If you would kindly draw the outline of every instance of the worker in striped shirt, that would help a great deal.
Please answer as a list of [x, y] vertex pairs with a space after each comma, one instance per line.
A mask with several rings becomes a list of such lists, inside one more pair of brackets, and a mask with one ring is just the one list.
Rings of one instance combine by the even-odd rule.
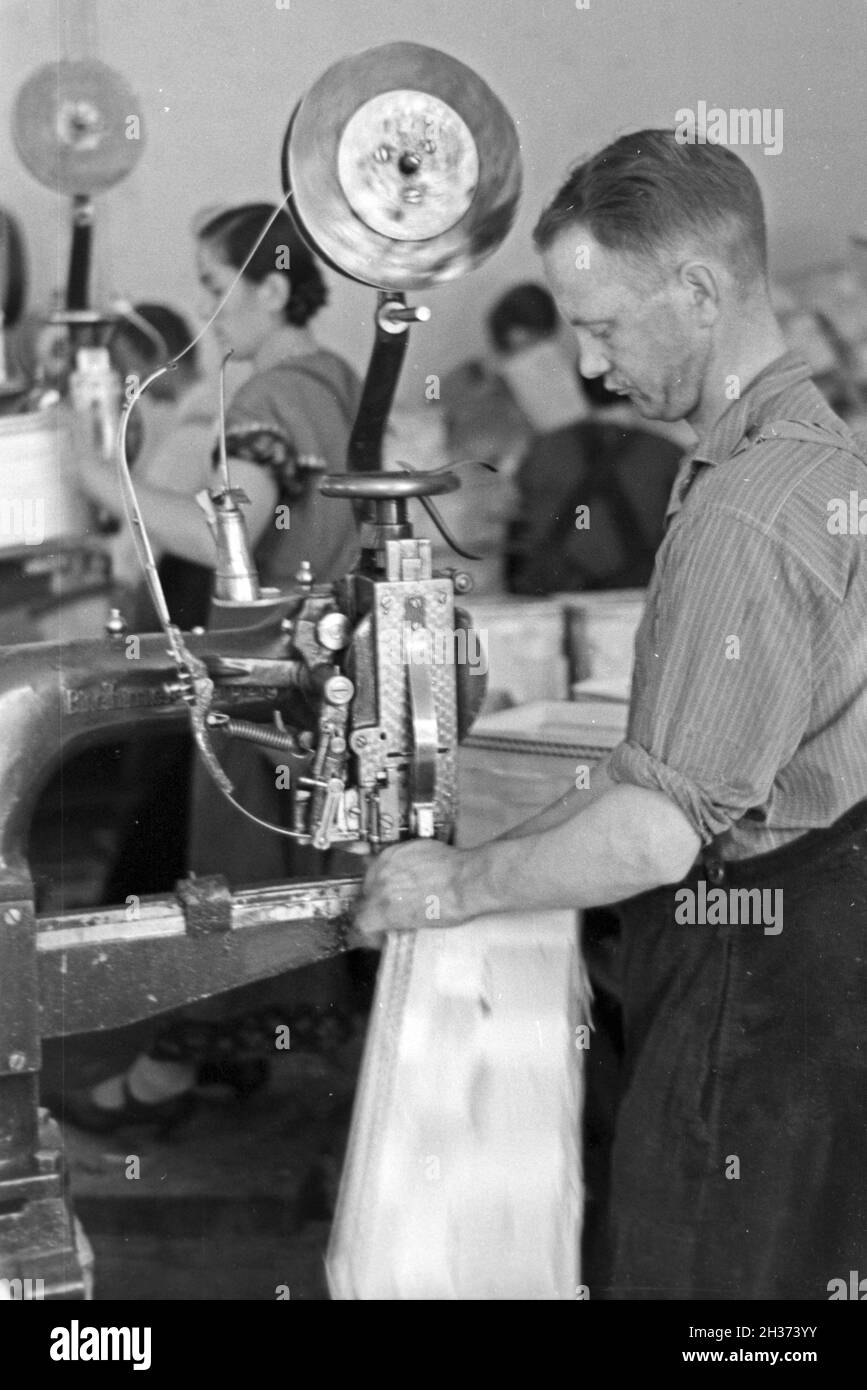
[[867, 554], [850, 499], [867, 495], [865, 452], [810, 381], [807, 367], [787, 350], [768, 297], [765, 221], [760, 190], [743, 160], [722, 145], [682, 142], [672, 131], [644, 130], [619, 140], [572, 171], [537, 223], [534, 238], [559, 307], [578, 339], [581, 372], [624, 394], [647, 419], [689, 421], [698, 443], [680, 466], [639, 632], [627, 735], [586, 789], [572, 790], [501, 840], [466, 851], [421, 841], [391, 848], [369, 870], [359, 928], [371, 940], [387, 929], [423, 926], [425, 894], [438, 895], [441, 927], [491, 912], [619, 904], [625, 1057], [613, 1148], [607, 1265], [588, 1273], [592, 1296], [622, 1299], [825, 1299], [867, 1251]]

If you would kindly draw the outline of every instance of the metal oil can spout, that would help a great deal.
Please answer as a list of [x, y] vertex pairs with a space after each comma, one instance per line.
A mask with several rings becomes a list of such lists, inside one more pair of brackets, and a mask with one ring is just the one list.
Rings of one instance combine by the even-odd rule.
[[232, 487], [229, 474], [225, 432], [225, 368], [231, 351], [223, 358], [220, 377], [220, 412], [219, 463], [222, 486], [212, 491], [202, 491], [195, 498], [204, 511], [215, 540], [217, 551], [215, 570], [214, 597], [225, 601], [248, 602], [259, 600], [261, 594], [258, 575], [252, 555], [241, 505], [249, 505], [249, 499], [242, 489]]

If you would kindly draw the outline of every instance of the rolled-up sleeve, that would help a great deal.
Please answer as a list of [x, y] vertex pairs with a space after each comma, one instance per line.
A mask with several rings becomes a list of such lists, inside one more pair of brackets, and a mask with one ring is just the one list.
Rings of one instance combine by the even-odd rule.
[[760, 816], [770, 800], [775, 779], [797, 749], [809, 720], [811, 701], [811, 628], [815, 613], [807, 572], [797, 555], [736, 509], [717, 505], [689, 518], [681, 516], [663, 546], [636, 643], [632, 698], [626, 739], [612, 753], [609, 768], [611, 779], [661, 791], [677, 804], [706, 844], [751, 811]]

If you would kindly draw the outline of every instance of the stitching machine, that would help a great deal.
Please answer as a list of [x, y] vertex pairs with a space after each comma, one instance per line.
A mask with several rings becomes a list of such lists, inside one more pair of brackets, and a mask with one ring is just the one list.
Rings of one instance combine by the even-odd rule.
[[207, 500], [216, 543], [215, 617], [208, 632], [182, 633], [173, 625], [158, 587], [154, 594], [164, 631], [131, 639], [118, 613], [101, 638], [60, 645], [42, 642], [4, 649], [0, 673], [0, 1146], [0, 1276], [43, 1281], [46, 1298], [86, 1297], [56, 1127], [38, 1104], [40, 1038], [115, 1027], [344, 950], [358, 878], [286, 883], [233, 893], [221, 878], [184, 880], [173, 895], [145, 898], [133, 914], [127, 906], [38, 917], [26, 855], [28, 826], [40, 789], [66, 752], [134, 725], [166, 730], [190, 719], [198, 751], [227, 796], [232, 794], [218, 754], [227, 739], [250, 741], [281, 752], [291, 769], [289, 835], [316, 848], [365, 842], [371, 851], [408, 836], [450, 838], [456, 816], [456, 750], [481, 705], [485, 681], [452, 655], [470, 621], [454, 600], [471, 586], [466, 574], [432, 571], [430, 542], [413, 535], [407, 504], [415, 498], [438, 520], [431, 498], [459, 486], [453, 473], [381, 472], [382, 439], [412, 321], [425, 321], [427, 310], [406, 305], [404, 293], [456, 277], [490, 255], [511, 226], [520, 191], [519, 145], [509, 114], [477, 74], [438, 50], [396, 42], [343, 60], [327, 71], [296, 107], [284, 142], [282, 172], [289, 207], [310, 247], [335, 269], [377, 289], [376, 334], [345, 471], [319, 483], [325, 496], [352, 499], [359, 527], [359, 558], [352, 572], [334, 585], [319, 585], [307, 564], [288, 593], [260, 589], [244, 531], [241, 494], [232, 487], [224, 452], [221, 482]]

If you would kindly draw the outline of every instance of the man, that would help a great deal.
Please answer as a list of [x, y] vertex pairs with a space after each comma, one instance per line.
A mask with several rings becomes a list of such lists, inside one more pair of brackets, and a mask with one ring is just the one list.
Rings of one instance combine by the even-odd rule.
[[543, 214], [534, 233], [552, 291], [578, 339], [582, 372], [627, 395], [647, 418], [689, 421], [700, 442], [680, 468], [639, 634], [627, 736], [587, 792], [572, 792], [502, 840], [466, 852], [427, 842], [394, 847], [371, 866], [359, 925], [365, 934], [424, 925], [425, 894], [439, 895], [442, 926], [485, 913], [621, 903], [625, 1066], [612, 1163], [610, 1292], [617, 1298], [822, 1298], [864, 1263], [867, 1235], [867, 564], [862, 539], [827, 523], [836, 500], [867, 492], [867, 468], [855, 441], [785, 346], [768, 301], [764, 217], [759, 189], [744, 163], [721, 145], [679, 144], [670, 132], [650, 130], [622, 138], [574, 171]]

